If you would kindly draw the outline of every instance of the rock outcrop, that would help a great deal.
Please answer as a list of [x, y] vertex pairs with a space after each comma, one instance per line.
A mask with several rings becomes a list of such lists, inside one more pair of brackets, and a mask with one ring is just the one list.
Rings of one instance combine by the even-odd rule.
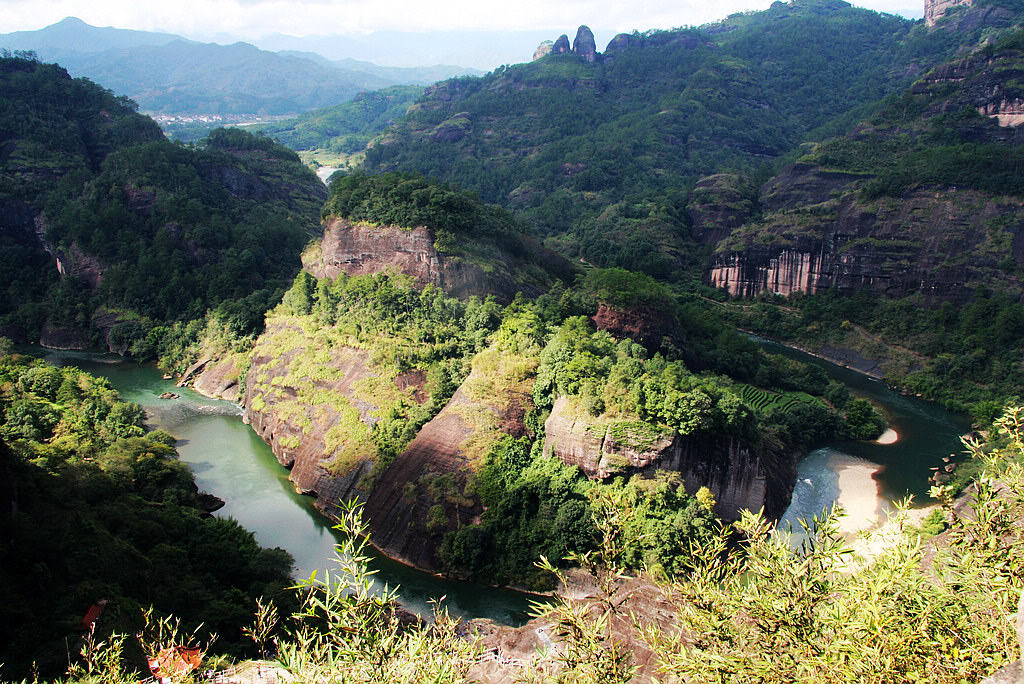
[[620, 33], [613, 37], [606, 47], [605, 52], [606, 57], [610, 53], [620, 52], [629, 49], [641, 47], [643, 43], [642, 39], [639, 35], [626, 33]]
[[61, 350], [82, 350], [89, 349], [91, 345], [91, 336], [89, 332], [75, 327], [58, 325], [48, 321], [43, 324], [40, 335], [39, 344], [47, 348]]
[[636, 306], [629, 308], [618, 306], [612, 306], [602, 303], [595, 314], [591, 319], [597, 329], [606, 331], [618, 339], [629, 338], [645, 347], [651, 354], [659, 349], [666, 338], [680, 345], [684, 342], [683, 333], [670, 313], [645, 306]]
[[[761, 206], [772, 213], [761, 221], [733, 232], [711, 257], [707, 280], [712, 286], [728, 291], [731, 295], [749, 297], [765, 292], [788, 296], [797, 292], [811, 294], [834, 288], [848, 293], [863, 290], [894, 297], [918, 293], [936, 300], [962, 301], [970, 298], [978, 285], [1007, 278], [1000, 265], [1008, 258], [1024, 263], [1024, 204], [1018, 200], [952, 188], [939, 191], [922, 188], [908, 192], [898, 201], [882, 199], [871, 202], [860, 201], [855, 191], [864, 178], [828, 171], [813, 166], [794, 164], [762, 189]], [[1010, 226], [1005, 253], [994, 247], [991, 227], [995, 221]]]
[[[272, 318], [253, 350], [245, 381], [244, 418], [270, 447], [280, 463], [290, 469], [289, 477], [297, 491], [316, 496], [316, 507], [330, 516], [343, 500], [363, 501], [373, 543], [389, 556], [428, 571], [439, 568], [436, 552], [447, 531], [472, 522], [483, 511], [476, 497], [466, 490], [467, 479], [494, 442], [507, 434], [522, 435], [523, 412], [531, 403], [532, 378], [493, 377], [494, 368], [503, 368], [503, 356], [494, 349], [486, 350], [488, 372], [473, 370], [441, 411], [424, 425], [407, 447], [390, 461], [382, 461], [370, 429], [379, 419], [372, 383], [381, 379], [368, 351], [336, 344], [325, 350], [318, 342], [316, 325], [288, 317]], [[421, 405], [429, 398], [422, 390], [422, 379], [408, 373], [394, 377], [393, 386]], [[208, 364], [196, 383], [203, 384], [210, 373], [226, 382], [231, 371], [221, 370], [222, 364]]]
[[691, 222], [691, 236], [705, 244], [716, 244], [745, 222], [756, 210], [757, 191], [741, 177], [735, 174], [726, 174], [722, 173], [702, 178], [695, 185], [686, 208]]
[[332, 218], [325, 227], [323, 239], [318, 247], [307, 251], [303, 256], [304, 269], [319, 278], [336, 278], [339, 274], [362, 275], [392, 270], [413, 277], [420, 285], [433, 284], [458, 297], [493, 294], [502, 300], [510, 300], [518, 290], [534, 297], [544, 291], [546, 276], [543, 272], [537, 272], [536, 267], [556, 273], [567, 271], [569, 267], [564, 261], [528, 238], [523, 239], [524, 256], [498, 252], [484, 263], [437, 250], [432, 230], [425, 227], [406, 229], [393, 226], [379, 226]]
[[958, 7], [971, 7], [973, 4], [973, 0], [925, 0], [924, 7], [924, 16], [927, 27], [935, 26], [936, 23], [952, 9]]
[[547, 40], [541, 42], [536, 49], [532, 58], [535, 61], [551, 53], [553, 48], [553, 41]]
[[289, 476], [297, 491], [315, 495], [317, 508], [331, 515], [341, 501], [366, 494], [358, 489], [360, 478], [371, 470], [373, 463], [371, 456], [353, 459], [344, 470], [339, 470], [335, 462], [349, 435], [334, 435], [331, 429], [345, 420], [345, 411], [354, 410], [362, 423], [372, 422], [373, 405], [355, 398], [355, 384], [371, 376], [366, 352], [348, 347], [333, 348], [325, 353], [326, 359], [317, 378], [302, 377], [308, 354], [312, 353], [311, 339], [292, 323], [272, 320], [252, 351], [243, 400], [245, 420], [270, 447], [280, 463], [291, 470]]
[[767, 516], [778, 519], [789, 503], [795, 478], [796, 455], [784, 456], [757, 449], [734, 437], [703, 435], [682, 436], [657, 431], [645, 423], [594, 418], [582, 411], [571, 399], [560, 397], [556, 401], [545, 426], [545, 454], [558, 456], [565, 463], [579, 467], [588, 477], [598, 479], [663, 470], [680, 472], [691, 495], [702, 486], [708, 487], [716, 498], [716, 513], [727, 520], [736, 520], [743, 509], [757, 510], [763, 507]]
[[563, 34], [557, 38], [552, 47], [551, 54], [567, 54], [571, 52], [571, 47], [567, 35]]
[[577, 33], [572, 45], [572, 53], [582, 58], [588, 62], [592, 63], [597, 59], [596, 44], [594, 36], [591, 30], [586, 25], [581, 25], [578, 29]]
[[177, 386], [184, 386], [191, 384], [193, 389], [206, 397], [234, 402], [240, 399], [240, 385], [241, 373], [247, 362], [247, 356], [243, 354], [233, 354], [214, 362], [208, 358], [201, 359], [188, 368], [180, 380]]

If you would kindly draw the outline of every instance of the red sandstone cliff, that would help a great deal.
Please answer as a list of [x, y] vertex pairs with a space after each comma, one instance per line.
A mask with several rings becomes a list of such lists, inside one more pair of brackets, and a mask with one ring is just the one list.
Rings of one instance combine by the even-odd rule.
[[546, 290], [554, 276], [569, 276], [569, 267], [567, 263], [529, 238], [520, 238], [516, 244], [516, 253], [483, 245], [461, 245], [458, 254], [438, 251], [432, 231], [425, 227], [406, 229], [395, 226], [381, 226], [333, 218], [326, 223], [322, 243], [303, 254], [303, 268], [318, 278], [335, 278], [341, 273], [356, 275], [378, 273], [389, 269], [411, 276], [423, 285], [433, 283], [455, 297], [495, 295], [499, 300], [508, 301], [519, 291], [534, 297]]

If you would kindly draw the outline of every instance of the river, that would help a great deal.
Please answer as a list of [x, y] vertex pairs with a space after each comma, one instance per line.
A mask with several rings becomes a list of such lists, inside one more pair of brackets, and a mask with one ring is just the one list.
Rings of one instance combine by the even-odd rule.
[[[314, 508], [312, 498], [297, 494], [268, 446], [242, 421], [240, 409], [235, 404], [206, 398], [163, 378], [153, 366], [141, 365], [112, 356], [34, 349], [30, 351], [57, 365], [72, 364], [93, 374], [108, 378], [124, 399], [144, 406], [151, 424], [163, 428], [178, 438], [179, 457], [191, 466], [200, 489], [222, 498], [227, 504], [216, 515], [232, 517], [253, 532], [261, 545], [286, 549], [295, 558], [296, 578], [330, 567], [336, 538], [327, 520]], [[795, 350], [758, 339], [768, 350], [821, 366], [829, 376], [847, 384], [853, 392], [882, 406], [899, 438], [894, 444], [838, 442], [813, 451], [800, 462], [792, 503], [781, 521], [784, 526], [817, 514], [840, 498], [848, 504], [852, 529], [865, 524], [865, 516], [882, 513], [894, 500], [913, 493], [918, 499], [927, 495], [929, 468], [942, 464], [942, 457], [962, 451], [958, 436], [968, 428], [967, 422], [936, 405], [894, 393], [880, 381]], [[430, 600], [445, 597], [444, 606], [455, 616], [489, 618], [504, 624], [522, 624], [527, 618], [531, 597], [520, 593], [447, 580], [412, 569], [376, 554], [370, 564], [380, 582], [399, 587], [401, 604], [420, 615], [430, 615]], [[163, 401], [158, 395], [171, 390], [181, 397]]]
[[[179, 440], [176, 446], [182, 460], [190, 465], [199, 488], [224, 500], [226, 504], [215, 515], [233, 518], [254, 533], [260, 545], [286, 549], [295, 559], [295, 577], [302, 578], [331, 567], [337, 540], [328, 520], [313, 507], [313, 498], [297, 494], [287, 478], [289, 472], [279, 464], [270, 449], [242, 419], [240, 407], [228, 402], [210, 399], [163, 379], [156, 367], [129, 362], [119, 357], [33, 348], [28, 351], [56, 365], [74, 365], [94, 375], [108, 378], [124, 400], [137, 402], [146, 410], [149, 424], [165, 429]], [[520, 625], [527, 620], [532, 597], [518, 592], [484, 587], [466, 582], [450, 581], [413, 569], [374, 553], [370, 565], [380, 583], [400, 587], [400, 601], [405, 608], [427, 618], [432, 612], [430, 600], [445, 598], [444, 606], [453, 616], [489, 618], [504, 624]], [[179, 399], [159, 399], [160, 394], [170, 391], [179, 395]]]
[[840, 499], [849, 513], [842, 526], [845, 531], [852, 532], [868, 528], [884, 520], [884, 514], [893, 508], [893, 502], [912, 494], [915, 506], [925, 503], [928, 498], [930, 468], [944, 466], [943, 458], [953, 455], [959, 460], [964, 450], [959, 437], [970, 429], [969, 420], [938, 405], [894, 392], [882, 381], [800, 351], [763, 339], [754, 337], [766, 350], [821, 367], [830, 378], [845, 383], [854, 395], [868, 399], [883, 409], [896, 440], [891, 443], [852, 441], [836, 442], [811, 451], [798, 465], [798, 474], [791, 504], [780, 521], [780, 527], [791, 526], [798, 530], [798, 519], [808, 520]]

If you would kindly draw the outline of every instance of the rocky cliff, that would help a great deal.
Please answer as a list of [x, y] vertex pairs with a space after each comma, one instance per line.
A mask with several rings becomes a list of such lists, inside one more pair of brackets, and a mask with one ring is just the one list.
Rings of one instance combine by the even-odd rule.
[[718, 244], [707, 271], [707, 282], [734, 295], [813, 293], [832, 288], [847, 292], [863, 290], [895, 297], [918, 293], [927, 299], [960, 301], [970, 298], [979, 286], [1020, 291], [1019, 265], [1024, 264], [1024, 189], [1017, 180], [1014, 126], [1024, 120], [1024, 51], [1010, 40], [1003, 48], [987, 48], [932, 70], [899, 99], [889, 100], [876, 115], [843, 137], [825, 141], [764, 185], [749, 203], [721, 180], [705, 179], [700, 182], [689, 207], [694, 235]]
[[497, 360], [498, 350], [491, 349], [482, 353], [469, 376], [442, 411], [424, 426], [405, 450], [379, 475], [366, 503], [366, 510], [373, 532], [373, 543], [390, 556], [424, 569], [438, 569], [437, 550], [446, 532], [477, 521], [483, 510], [475, 495], [467, 485], [493, 444], [506, 434], [521, 435], [524, 408], [533, 404], [529, 394], [532, 379], [503, 377], [498, 381], [482, 368]]
[[780, 517], [789, 503], [795, 478], [796, 454], [788, 456], [769, 453], [733, 437], [717, 435], [695, 435], [683, 436], [660, 431], [643, 422], [595, 418], [584, 412], [572, 399], [561, 397], [556, 401], [545, 426], [544, 454], [553, 454], [567, 464], [576, 465], [589, 477], [598, 479], [664, 470], [682, 473], [688, 491], [692, 494], [702, 486], [708, 487], [716, 498], [716, 513], [727, 520], [737, 520], [740, 509], [758, 510], [763, 507], [767, 516], [774, 518]]
[[[1018, 230], [1024, 226], [1024, 202], [974, 191], [921, 189], [909, 192], [898, 201], [888, 199], [867, 203], [857, 200], [855, 185], [840, 198], [821, 201], [824, 196], [808, 191], [793, 209], [776, 212], [767, 219], [737, 230], [712, 254], [707, 281], [734, 296], [752, 297], [764, 292], [788, 296], [797, 292], [812, 294], [833, 288], [847, 293], [862, 290], [894, 297], [918, 293], [930, 298], [957, 301], [968, 299], [979, 285], [1001, 281], [1013, 285], [1004, 267], [1007, 258], [1016, 263], [1024, 256], [1024, 236]], [[796, 197], [800, 177], [819, 175], [819, 169], [791, 167], [786, 173], [796, 178], [795, 186], [781, 186]], [[994, 228], [1009, 224], [1006, 233]]]
[[924, 7], [924, 15], [927, 26], [932, 27], [944, 16], [953, 9], [959, 7], [970, 7], [974, 4], [972, 0], [925, 0]]
[[[436, 551], [447, 531], [469, 523], [483, 511], [466, 484], [494, 442], [506, 434], [522, 435], [522, 412], [531, 405], [529, 364], [506, 367], [509, 357], [491, 348], [481, 353], [473, 363], [473, 370], [440, 412], [424, 424], [409, 444], [392, 458], [381, 452], [373, 430], [382, 417], [381, 397], [400, 394], [406, 402], [422, 404], [430, 399], [416, 370], [395, 374], [366, 350], [341, 344], [325, 344], [317, 324], [309, 319], [273, 316], [249, 357], [250, 365], [244, 373], [244, 417], [286, 468], [297, 490], [316, 497], [316, 507], [329, 516], [343, 500], [356, 499], [363, 501], [374, 544], [390, 556], [426, 570], [438, 569]], [[236, 384], [240, 358], [206, 364], [194, 382], [197, 389], [230, 385], [234, 372]]]
[[[270, 321], [251, 354], [243, 398], [245, 419], [270, 447], [280, 463], [291, 470], [289, 477], [298, 491], [315, 495], [317, 507], [329, 515], [342, 500], [365, 493], [358, 489], [360, 478], [371, 470], [377, 454], [366, 434], [366, 426], [373, 423], [372, 411], [377, 408], [356, 394], [357, 383], [371, 376], [366, 352], [348, 347], [320, 350], [315, 344], [313, 332], [294, 320], [280, 319]], [[201, 375], [197, 384], [208, 382]]]
[[[420, 285], [433, 284], [458, 297], [494, 295], [507, 302], [519, 290], [533, 297], [543, 291], [552, 274], [568, 274], [569, 264], [529, 238], [522, 238], [523, 254], [518, 255], [503, 251], [462, 255], [442, 252], [437, 248], [433, 232], [424, 226], [406, 229], [395, 226], [381, 226], [333, 218], [326, 223], [322, 241], [303, 255], [304, 269], [319, 278], [336, 278], [339, 274], [360, 275], [392, 270], [413, 277]], [[466, 245], [473, 252], [474, 246]]]

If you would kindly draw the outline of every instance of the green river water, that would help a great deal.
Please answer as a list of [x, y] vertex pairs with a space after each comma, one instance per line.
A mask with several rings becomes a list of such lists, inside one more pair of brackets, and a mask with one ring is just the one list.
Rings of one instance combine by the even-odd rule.
[[[315, 510], [312, 498], [297, 494], [267, 445], [242, 421], [240, 408], [228, 402], [208, 399], [163, 379], [154, 367], [93, 354], [35, 349], [35, 353], [56, 364], [73, 364], [93, 374], [108, 378], [125, 400], [137, 402], [146, 409], [151, 425], [162, 427], [179, 439], [177, 447], [183, 461], [190, 464], [200, 489], [215, 495], [227, 503], [216, 515], [233, 517], [253, 532], [261, 545], [286, 549], [294, 557], [296, 578], [331, 567], [336, 539], [328, 521]], [[835, 501], [839, 493], [835, 457], [846, 455], [868, 460], [882, 466], [876, 474], [880, 506], [911, 493], [920, 499], [927, 493], [929, 468], [941, 464], [944, 456], [963, 451], [958, 436], [968, 428], [966, 421], [933, 404], [895, 394], [880, 381], [768, 341], [758, 340], [771, 351], [819, 365], [833, 378], [846, 383], [854, 392], [884, 407], [900, 439], [892, 445], [858, 442], [835, 443], [813, 451], [800, 462], [792, 505], [783, 517], [783, 524], [814, 515]], [[488, 618], [510, 625], [526, 621], [532, 597], [515, 592], [448, 580], [417, 571], [378, 555], [371, 563], [379, 582], [399, 587], [402, 605], [423, 616], [431, 613], [430, 601], [445, 597], [445, 605], [453, 615]], [[181, 395], [179, 399], [161, 400], [158, 395], [169, 390]]]

